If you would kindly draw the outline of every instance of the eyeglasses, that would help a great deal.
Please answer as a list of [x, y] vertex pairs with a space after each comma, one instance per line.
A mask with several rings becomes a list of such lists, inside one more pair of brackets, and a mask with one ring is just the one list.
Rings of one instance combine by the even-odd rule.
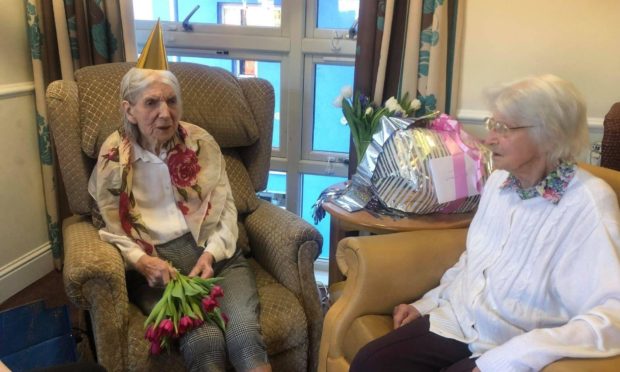
[[497, 121], [493, 117], [488, 117], [484, 120], [486, 128], [489, 132], [493, 131], [501, 135], [506, 135], [512, 130], [520, 129], [525, 128], [530, 128], [534, 126], [525, 126], [509, 127], [505, 124], [501, 122]]

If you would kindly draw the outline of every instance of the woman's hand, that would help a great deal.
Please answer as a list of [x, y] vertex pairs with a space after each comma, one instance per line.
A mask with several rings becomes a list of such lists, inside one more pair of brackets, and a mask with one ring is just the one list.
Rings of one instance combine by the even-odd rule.
[[214, 259], [213, 255], [210, 253], [205, 251], [200, 257], [194, 267], [189, 274], [190, 278], [191, 277], [199, 275], [202, 278], [207, 279], [213, 277], [214, 273], [212, 266]]
[[168, 263], [157, 257], [153, 257], [145, 254], [136, 263], [136, 268], [147, 280], [150, 287], [165, 286], [170, 280], [176, 276], [176, 270]]
[[480, 369], [477, 367], [476, 367], [471, 371], [474, 372], [480, 372]]
[[408, 304], [400, 304], [395, 307], [393, 311], [393, 317], [394, 329], [396, 329], [406, 324], [407, 324], [421, 316], [420, 312], [413, 306]]

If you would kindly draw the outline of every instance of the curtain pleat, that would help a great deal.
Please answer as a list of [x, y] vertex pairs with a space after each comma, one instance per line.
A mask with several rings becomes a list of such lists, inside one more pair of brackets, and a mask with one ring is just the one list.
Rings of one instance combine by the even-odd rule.
[[407, 23], [403, 61], [401, 91], [399, 92], [401, 95], [408, 91], [412, 95], [417, 92], [418, 82], [418, 72], [419, 54], [420, 38], [421, 24], [422, 0], [411, 0], [409, 5]]
[[358, 30], [355, 65], [354, 88], [358, 91], [367, 96], [371, 96], [373, 87], [376, 80], [376, 66], [378, 65], [381, 35], [383, 30], [378, 28], [379, 16], [383, 17], [383, 12], [379, 13], [379, 7], [376, 0], [361, 0], [358, 21]]
[[62, 79], [67, 80], [74, 80], [73, 74], [74, 68], [71, 56], [71, 50], [68, 25], [65, 9], [64, 2], [63, 0], [53, 0], [54, 8], [54, 22], [56, 26], [56, 31], [55, 38], [56, 36], [60, 67], [62, 74]]
[[453, 1], [450, 5], [449, 10], [450, 30], [450, 38], [448, 50], [448, 74], [446, 91], [446, 105], [445, 109], [446, 113], [456, 115], [455, 111], [458, 107], [458, 103], [460, 80], [460, 71], [462, 51], [464, 7], [460, 5], [458, 1]]
[[408, 1], [395, 1], [391, 27], [391, 36], [389, 40], [389, 44], [387, 66], [387, 71], [390, 71], [385, 76], [383, 91], [380, 99], [375, 103], [382, 104], [391, 96], [397, 96], [400, 94], [403, 69], [407, 68], [403, 62], [406, 45], [406, 31], [407, 27], [408, 5]]
[[[62, 198], [61, 204], [66, 204], [64, 193], [60, 195], [56, 178], [59, 174], [54, 166], [54, 153], [47, 118], [47, 110], [45, 100], [45, 91], [50, 82], [60, 79], [73, 79], [73, 70], [94, 64], [123, 61], [125, 53], [123, 29], [123, 15], [117, 0], [52, 0], [25, 0], [29, 42], [31, 53], [35, 91], [36, 126], [39, 146], [49, 238], [56, 268], [60, 269], [62, 265], [62, 245], [59, 224], [60, 218], [68, 216], [68, 207], [59, 208], [58, 197]], [[61, 215], [59, 209], [67, 212]], [[133, 31], [127, 34], [133, 36]]]
[[43, 11], [49, 11], [50, 7], [46, 7], [38, 0], [29, 0], [26, 6], [26, 10], [28, 26], [28, 36], [30, 45], [34, 77], [35, 95], [35, 112], [42, 176], [48, 234], [56, 268], [60, 268], [62, 249], [58, 219], [58, 208], [56, 188], [54, 177], [53, 159], [49, 128], [47, 124], [47, 115], [45, 101], [45, 89], [46, 85], [43, 60], [50, 61], [49, 56], [44, 56], [45, 52], [44, 43], [45, 35], [42, 30], [50, 30], [49, 25], [46, 29], [43, 15]]
[[385, 82], [385, 77], [387, 68], [389, 48], [391, 41], [392, 25], [394, 9], [394, 0], [387, 0], [379, 4], [384, 4], [384, 13], [383, 20], [378, 19], [377, 22], [383, 30], [380, 45], [379, 63], [377, 67], [376, 81], [375, 81], [372, 98], [375, 104], [380, 105], [382, 100]]
[[[382, 104], [390, 96], [401, 96], [408, 92], [411, 98], [418, 98], [423, 106], [416, 114], [436, 111], [448, 112], [447, 102], [451, 103], [451, 107], [455, 107], [456, 91], [453, 87], [453, 82], [458, 82], [458, 66], [453, 62], [460, 57], [461, 17], [457, 0], [411, 0], [407, 1], [383, 0], [360, 0], [359, 29], [357, 43], [354, 84], [354, 89], [370, 97], [377, 104]], [[354, 173], [357, 162], [353, 145], [351, 145], [349, 169], [349, 177]]]

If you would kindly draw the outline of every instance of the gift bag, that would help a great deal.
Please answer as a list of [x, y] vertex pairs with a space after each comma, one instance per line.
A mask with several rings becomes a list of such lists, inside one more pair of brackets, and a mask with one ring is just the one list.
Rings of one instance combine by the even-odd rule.
[[75, 341], [73, 337], [67, 305], [53, 308], [46, 308], [42, 300], [0, 312], [0, 360], [11, 370], [15, 372], [47, 367], [76, 361], [77, 357]]

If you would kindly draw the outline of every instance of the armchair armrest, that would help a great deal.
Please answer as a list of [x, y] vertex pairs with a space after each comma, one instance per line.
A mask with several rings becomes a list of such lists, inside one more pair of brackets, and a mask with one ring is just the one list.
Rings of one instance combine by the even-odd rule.
[[128, 316], [128, 300], [125, 279], [125, 270], [123, 260], [119, 251], [111, 245], [100, 240], [97, 230], [91, 223], [88, 217], [78, 216], [73, 216], [63, 220], [63, 231], [65, 258], [63, 276], [66, 293], [72, 302], [82, 309], [89, 310], [93, 325], [96, 342], [98, 362], [110, 371], [122, 371], [127, 364], [128, 342], [127, 332]]
[[608, 372], [613, 372], [617, 371], [620, 364], [620, 356], [614, 356], [614, 357], [595, 359], [575, 359], [565, 358], [548, 365], [541, 371], [546, 372], [581, 372], [585, 371]]
[[[292, 213], [261, 200], [257, 209], [246, 217], [245, 223], [253, 255], [258, 262], [272, 275], [287, 288], [300, 297], [303, 289], [302, 280], [312, 280], [312, 286], [317, 287], [314, 282], [313, 263], [320, 253], [322, 245], [322, 237], [316, 229], [299, 217]], [[308, 277], [306, 273], [299, 271], [303, 268], [311, 269], [312, 277]]]
[[323, 240], [321, 235], [315, 228], [299, 217], [292, 213], [261, 200], [258, 208], [244, 219], [253, 255], [259, 264], [294, 294], [298, 298], [302, 305], [309, 324], [309, 370], [316, 370], [318, 351], [323, 319], [314, 273], [314, 262], [320, 254]]
[[337, 256], [339, 267], [347, 277], [341, 297], [332, 305], [325, 318], [319, 360], [326, 365], [319, 365], [319, 370], [348, 370], [348, 363], [344, 358], [344, 351], [342, 347], [346, 333], [355, 319], [363, 315], [376, 314], [391, 314], [394, 306], [400, 303], [408, 303], [418, 298], [438, 284], [441, 277], [448, 268], [455, 264], [465, 248], [467, 229], [450, 229], [446, 230], [425, 230], [376, 236], [347, 238], [342, 240], [338, 245]]

